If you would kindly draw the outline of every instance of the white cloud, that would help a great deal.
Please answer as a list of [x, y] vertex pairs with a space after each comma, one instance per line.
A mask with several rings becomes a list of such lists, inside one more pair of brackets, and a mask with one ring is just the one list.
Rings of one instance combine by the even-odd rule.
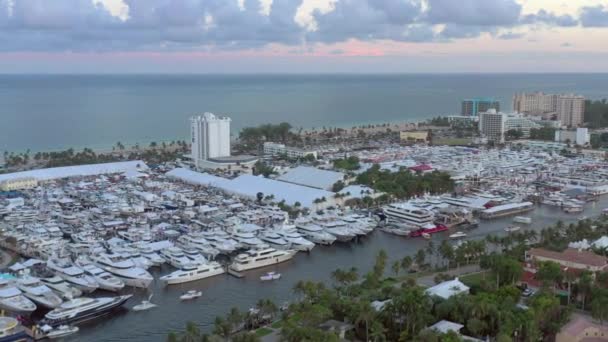
[[261, 7], [260, 12], [263, 15], [269, 16], [270, 14], [273, 1], [274, 0], [259, 0], [260, 2]]
[[297, 24], [305, 29], [310, 32], [316, 31], [318, 28], [317, 23], [313, 15], [314, 12], [316, 11], [321, 14], [325, 14], [329, 13], [335, 9], [335, 5], [338, 0], [303, 0], [296, 13], [294, 19]]
[[240, 10], [243, 11], [245, 10], [245, 0], [237, 0], [237, 4]]
[[93, 3], [97, 5], [100, 4], [104, 6], [113, 16], [119, 18], [124, 21], [129, 20], [129, 8], [127, 4], [122, 0], [92, 0]]

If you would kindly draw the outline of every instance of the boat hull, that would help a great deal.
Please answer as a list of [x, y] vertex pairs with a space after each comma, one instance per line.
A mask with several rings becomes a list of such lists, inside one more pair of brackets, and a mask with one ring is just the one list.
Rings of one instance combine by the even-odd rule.
[[200, 280], [211, 277], [223, 274], [226, 271], [222, 268], [199, 274], [196, 274], [196, 270], [192, 276], [171, 278], [164, 276], [159, 279], [167, 285], [171, 285], [185, 283]]
[[240, 272], [260, 268], [277, 264], [291, 260], [296, 253], [286, 253], [286, 254], [279, 256], [267, 259], [268, 260], [258, 261], [259, 262], [244, 265], [238, 264], [234, 264], [230, 265], [230, 269], [235, 270], [233, 271]]
[[105, 305], [103, 308], [97, 308], [94, 310], [89, 310], [80, 314], [73, 316], [63, 318], [53, 319], [44, 318], [41, 323], [50, 325], [52, 327], [57, 327], [57, 326], [73, 324], [95, 319], [106, 315], [110, 313], [119, 308], [126, 303], [126, 302], [132, 295], [119, 296], [114, 302]]

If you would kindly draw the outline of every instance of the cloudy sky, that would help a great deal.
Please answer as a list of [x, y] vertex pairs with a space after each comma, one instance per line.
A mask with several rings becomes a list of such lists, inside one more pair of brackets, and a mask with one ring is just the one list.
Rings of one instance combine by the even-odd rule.
[[233, 73], [294, 72], [608, 72], [608, 0], [0, 0], [0, 73], [43, 72], [72, 73], [170, 72]]

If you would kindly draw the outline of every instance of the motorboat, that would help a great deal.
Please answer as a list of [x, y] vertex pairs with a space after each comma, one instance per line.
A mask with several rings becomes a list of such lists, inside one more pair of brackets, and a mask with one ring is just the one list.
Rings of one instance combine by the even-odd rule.
[[281, 273], [269, 272], [268, 273], [262, 276], [260, 276], [260, 280], [263, 281], [268, 281], [277, 280], [281, 278]]
[[58, 307], [47, 313], [41, 323], [54, 327], [73, 323], [86, 321], [108, 314], [113, 310], [123, 305], [133, 295], [122, 295], [113, 297], [100, 297], [96, 298], [82, 297], [65, 302]]
[[41, 282], [38, 278], [27, 275], [24, 276], [16, 280], [17, 287], [22, 291], [24, 295], [35, 303], [42, 306], [53, 309], [62, 304], [62, 299], [49, 288]]
[[207, 263], [191, 264], [187, 265], [183, 268], [161, 277], [160, 280], [167, 284], [167, 285], [176, 284], [194, 281], [210, 277], [224, 273], [225, 271], [221, 264], [214, 262], [205, 262]]
[[325, 222], [321, 224], [324, 226], [325, 231], [335, 236], [338, 241], [345, 242], [351, 241], [356, 235], [353, 231], [349, 229], [340, 222], [333, 221], [329, 222]]
[[155, 307], [157, 307], [157, 305], [153, 303], [151, 303], [151, 299], [153, 296], [153, 294], [151, 294], [147, 300], [143, 300], [141, 303], [134, 306], [133, 306], [132, 310], [135, 311], [143, 311], [151, 309]]
[[518, 226], [508, 226], [510, 227], [506, 227], [504, 230], [509, 233], [518, 231], [522, 228]]
[[122, 280], [106, 271], [98, 267], [93, 264], [86, 264], [81, 266], [83, 271], [92, 277], [96, 280], [98, 284], [100, 289], [116, 292], [124, 288], [125, 284]]
[[287, 241], [290, 244], [292, 249], [300, 251], [309, 251], [313, 249], [315, 245], [314, 243], [310, 241], [305, 238], [299, 233], [294, 230], [277, 230], [277, 234]]
[[245, 232], [237, 231], [232, 233], [232, 238], [234, 238], [237, 242], [241, 244], [242, 246], [251, 248], [252, 247], [258, 247], [264, 244], [264, 242], [258, 238], [251, 232]]
[[417, 230], [413, 231], [410, 233], [410, 237], [420, 237], [420, 236], [424, 237], [423, 234], [427, 234], [429, 235], [434, 234], [440, 232], [447, 231], [448, 227], [441, 224], [436, 224], [438, 225], [430, 225]]
[[16, 287], [10, 284], [8, 280], [4, 279], [0, 279], [0, 309], [6, 310], [13, 313], [17, 314], [28, 315], [35, 311], [37, 307], [31, 300], [24, 296], [22, 292]]
[[280, 235], [273, 231], [266, 231], [261, 234], [260, 237], [261, 240], [267, 243], [271, 246], [275, 248], [282, 249], [286, 249], [290, 248], [290, 243], [287, 241]]
[[458, 239], [463, 238], [467, 236], [467, 234], [461, 231], [459, 231], [449, 235], [449, 238], [452, 239]]
[[160, 266], [165, 262], [164, 258], [163, 258], [151, 248], [144, 246], [145, 247], [140, 247], [138, 248], [142, 257], [146, 258], [150, 262], [152, 266]]
[[189, 259], [190, 263], [196, 264], [205, 263], [207, 262], [207, 259], [200, 253], [195, 249], [190, 249], [183, 249], [183, 254]]
[[178, 242], [180, 246], [184, 249], [184, 253], [190, 250], [196, 250], [200, 254], [206, 257], [215, 258], [220, 252], [220, 250], [212, 246], [203, 236], [191, 234], [183, 235], [178, 238]]
[[272, 248], [262, 248], [264, 249], [250, 250], [245, 253], [237, 255], [232, 263], [229, 267], [234, 271], [239, 272], [257, 268], [276, 264], [290, 260], [298, 252], [294, 250], [279, 250]]
[[40, 278], [41, 282], [47, 286], [59, 295], [64, 299], [70, 299], [78, 297], [82, 295], [82, 291], [75, 287], [71, 286], [63, 279], [57, 276], [55, 276], [48, 278]]
[[124, 258], [122, 254], [100, 253], [91, 257], [94, 264], [112, 274], [120, 279], [128, 286], [146, 288], [149, 286], [153, 279], [149, 272], [141, 268], [135, 266], [135, 265], [131, 260]]
[[90, 276], [84, 273], [82, 269], [74, 265], [69, 261], [65, 259], [60, 259], [52, 258], [47, 261], [47, 267], [55, 272], [60, 277], [83, 292], [92, 292], [98, 288], [98, 283]]
[[202, 296], [202, 291], [190, 290], [180, 296], [180, 300], [191, 300]]
[[74, 334], [78, 332], [79, 328], [75, 326], [63, 325], [57, 326], [59, 327], [54, 328], [49, 325], [44, 325], [39, 328], [45, 334], [46, 338], [53, 340], [53, 339], [57, 339], [69, 336]]
[[513, 218], [513, 222], [517, 223], [526, 224], [530, 224], [532, 223], [532, 219], [529, 217], [521, 216], [517, 216]]

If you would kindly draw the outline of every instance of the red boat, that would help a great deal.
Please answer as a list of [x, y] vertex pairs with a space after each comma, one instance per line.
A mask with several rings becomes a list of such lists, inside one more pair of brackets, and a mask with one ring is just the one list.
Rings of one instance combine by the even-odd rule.
[[440, 232], [447, 231], [448, 227], [442, 224], [438, 224], [433, 228], [428, 229], [422, 228], [418, 230], [414, 231], [413, 231], [408, 235], [411, 237], [421, 237], [423, 233], [432, 234]]

